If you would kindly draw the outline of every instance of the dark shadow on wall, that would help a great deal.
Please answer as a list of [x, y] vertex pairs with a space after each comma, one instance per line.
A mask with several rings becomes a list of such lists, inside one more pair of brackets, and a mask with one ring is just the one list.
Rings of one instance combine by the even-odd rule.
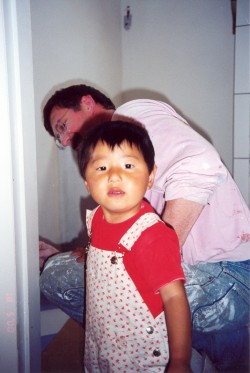
[[82, 228], [79, 233], [75, 238], [70, 241], [62, 243], [56, 244], [49, 240], [41, 236], [39, 236], [39, 240], [47, 243], [53, 246], [61, 252], [65, 252], [69, 251], [74, 250], [79, 247], [83, 247], [87, 245], [88, 241], [88, 235], [86, 227], [86, 210], [93, 210], [97, 205], [95, 201], [89, 196], [85, 198], [82, 197], [80, 200], [80, 209], [82, 225]]
[[185, 119], [195, 131], [196, 131], [208, 141], [212, 144], [212, 141], [210, 137], [207, 132], [203, 129], [183, 112], [182, 109], [179, 108], [173, 103], [171, 101], [166, 95], [160, 92], [151, 90], [148, 90], [144, 88], [136, 88], [125, 91], [121, 92], [122, 93], [118, 95], [112, 100], [115, 102], [120, 102], [124, 103], [132, 100], [139, 99], [150, 99], [155, 100], [162, 101], [173, 107], [175, 111]]

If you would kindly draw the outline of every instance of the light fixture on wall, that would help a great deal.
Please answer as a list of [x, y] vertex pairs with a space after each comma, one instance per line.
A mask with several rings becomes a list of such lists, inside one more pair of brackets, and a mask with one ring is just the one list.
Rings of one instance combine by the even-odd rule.
[[126, 14], [124, 16], [124, 28], [127, 30], [129, 30], [131, 26], [132, 20], [132, 15], [130, 11], [130, 6], [127, 6], [126, 11], [125, 9]]

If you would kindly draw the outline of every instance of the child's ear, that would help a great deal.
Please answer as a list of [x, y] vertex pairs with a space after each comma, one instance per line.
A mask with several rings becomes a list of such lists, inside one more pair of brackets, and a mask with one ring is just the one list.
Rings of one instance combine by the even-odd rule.
[[148, 189], [151, 189], [152, 185], [153, 186], [155, 178], [155, 175], [157, 170], [157, 166], [155, 164], [154, 167], [149, 176], [148, 187]]

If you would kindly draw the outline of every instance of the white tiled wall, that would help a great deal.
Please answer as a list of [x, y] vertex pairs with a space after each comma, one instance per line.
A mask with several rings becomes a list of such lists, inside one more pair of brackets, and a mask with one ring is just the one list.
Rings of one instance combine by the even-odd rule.
[[250, 128], [249, 123], [250, 121], [249, 112], [250, 94], [235, 94], [234, 103], [234, 158], [249, 158], [250, 150], [249, 137], [250, 139]]
[[234, 104], [234, 177], [243, 195], [249, 206], [250, 206], [250, 0], [237, 0], [237, 7], [236, 33], [235, 48], [235, 81]]
[[249, 23], [248, 25], [244, 25], [238, 26], [237, 24], [236, 31], [235, 57], [235, 93], [249, 92], [250, 81], [249, 76]]

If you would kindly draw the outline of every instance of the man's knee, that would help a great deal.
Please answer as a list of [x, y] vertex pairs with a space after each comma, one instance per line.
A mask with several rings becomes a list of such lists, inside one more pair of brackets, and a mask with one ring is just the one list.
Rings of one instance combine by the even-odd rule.
[[54, 294], [55, 297], [59, 293], [61, 294], [60, 297], [63, 298], [63, 294], [66, 294], [71, 291], [77, 289], [84, 287], [84, 263], [79, 263], [76, 261], [76, 257], [71, 255], [71, 252], [67, 253], [61, 253], [53, 256], [49, 258], [44, 267], [43, 271], [40, 276], [40, 286], [41, 290], [46, 296]]

